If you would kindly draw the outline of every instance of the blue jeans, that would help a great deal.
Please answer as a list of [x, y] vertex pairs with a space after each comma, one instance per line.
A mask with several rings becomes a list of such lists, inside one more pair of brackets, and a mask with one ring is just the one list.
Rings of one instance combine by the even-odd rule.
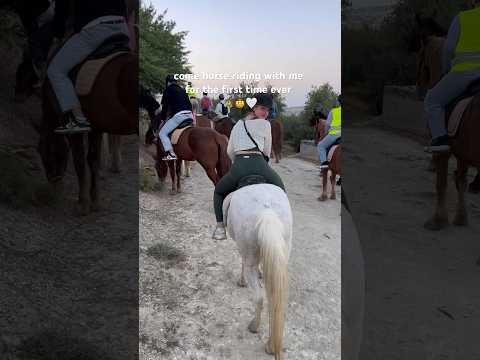
[[320, 163], [324, 163], [327, 159], [327, 155], [326, 151], [328, 147], [332, 145], [337, 139], [341, 137], [341, 134], [337, 134], [335, 135], [331, 134], [327, 134], [319, 143], [317, 146], [317, 149], [319, 157]]
[[117, 24], [99, 24], [85, 28], [68, 39], [52, 60], [47, 70], [47, 74], [58, 101], [61, 111], [65, 112], [81, 106], [77, 96], [73, 85], [69, 77], [69, 73], [74, 67], [82, 62], [109, 38], [117, 34], [124, 34], [128, 35], [128, 29], [125, 23]]
[[193, 115], [191, 111], [185, 110], [177, 113], [168, 120], [161, 129], [159, 133], [159, 137], [163, 145], [164, 151], [172, 151], [173, 147], [169, 138], [168, 135], [170, 133], [174, 130], [184, 121], [188, 119], [193, 119]]
[[451, 72], [446, 74], [433, 88], [428, 91], [424, 100], [424, 108], [425, 114], [431, 133], [433, 139], [448, 134], [445, 125], [445, 107], [454, 99], [462, 94], [467, 88], [470, 83], [475, 80], [480, 78], [480, 69], [457, 72]]

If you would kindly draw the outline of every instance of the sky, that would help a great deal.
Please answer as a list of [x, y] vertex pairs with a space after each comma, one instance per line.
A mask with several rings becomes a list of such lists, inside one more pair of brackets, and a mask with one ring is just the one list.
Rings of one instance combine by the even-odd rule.
[[[206, 86], [221, 88], [223, 84], [229, 87], [238, 86], [240, 81], [234, 80], [202, 80], [203, 73], [217, 73], [238, 74], [247, 73], [260, 74], [263, 80], [264, 74], [279, 73], [286, 75], [286, 80], [269, 80], [270, 84], [277, 88], [291, 88], [290, 92], [284, 95], [288, 107], [303, 106], [312, 87], [329, 82], [338, 93], [341, 87], [341, 39], [340, 0], [285, 0], [271, 1], [245, 0], [236, 3], [232, 2], [207, 0], [198, 1], [186, 0], [144, 0], [145, 5], [152, 3], [159, 13], [167, 9], [166, 19], [176, 21], [175, 31], [188, 31], [185, 42], [186, 49], [190, 51], [188, 58], [193, 73], [201, 78], [192, 82], [193, 86], [199, 88]], [[289, 74], [302, 74], [304, 79], [288, 80]], [[259, 86], [265, 86], [267, 82], [261, 81]]]

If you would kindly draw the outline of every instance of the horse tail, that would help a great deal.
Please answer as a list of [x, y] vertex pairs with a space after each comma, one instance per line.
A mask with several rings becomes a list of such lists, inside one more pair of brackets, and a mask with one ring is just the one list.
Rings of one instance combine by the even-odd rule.
[[284, 328], [284, 316], [288, 287], [288, 255], [286, 245], [282, 234], [284, 227], [277, 214], [268, 208], [261, 214], [257, 224], [257, 232], [260, 254], [260, 260], [262, 265], [265, 288], [268, 302], [269, 322], [271, 349], [275, 355], [275, 360], [281, 359], [283, 334]]
[[216, 168], [217, 170], [218, 175], [220, 178], [224, 176], [229, 170], [231, 166], [231, 161], [227, 154], [228, 138], [224, 135], [219, 134], [216, 136], [216, 140], [218, 148], [218, 155], [219, 155]]

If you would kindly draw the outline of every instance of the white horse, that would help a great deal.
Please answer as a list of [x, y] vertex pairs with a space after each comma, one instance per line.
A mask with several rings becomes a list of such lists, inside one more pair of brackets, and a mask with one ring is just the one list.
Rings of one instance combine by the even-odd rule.
[[291, 248], [293, 223], [291, 208], [285, 192], [279, 187], [268, 184], [257, 184], [244, 187], [229, 195], [224, 202], [224, 222], [227, 227], [228, 234], [235, 240], [242, 258], [242, 274], [239, 282], [239, 286], [246, 286], [246, 282], [254, 291], [254, 299], [256, 307], [255, 315], [248, 328], [252, 333], [257, 333], [260, 325], [263, 302], [263, 293], [260, 282], [259, 264], [262, 268], [265, 289], [268, 302], [269, 324], [269, 339], [266, 345], [266, 352], [275, 355], [275, 360], [280, 360], [282, 356], [282, 343], [284, 327], [284, 314], [287, 301], [288, 281], [288, 261]]

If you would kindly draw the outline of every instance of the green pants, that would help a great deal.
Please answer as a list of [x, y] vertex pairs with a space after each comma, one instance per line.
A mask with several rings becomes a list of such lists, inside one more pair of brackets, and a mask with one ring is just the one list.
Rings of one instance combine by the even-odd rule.
[[268, 183], [278, 186], [285, 191], [284, 184], [279, 176], [268, 164], [263, 158], [262, 155], [237, 155], [229, 172], [219, 181], [215, 187], [214, 196], [214, 209], [217, 222], [223, 222], [223, 202], [226, 196], [237, 189], [240, 180], [244, 177], [250, 175], [260, 175], [264, 177]]

